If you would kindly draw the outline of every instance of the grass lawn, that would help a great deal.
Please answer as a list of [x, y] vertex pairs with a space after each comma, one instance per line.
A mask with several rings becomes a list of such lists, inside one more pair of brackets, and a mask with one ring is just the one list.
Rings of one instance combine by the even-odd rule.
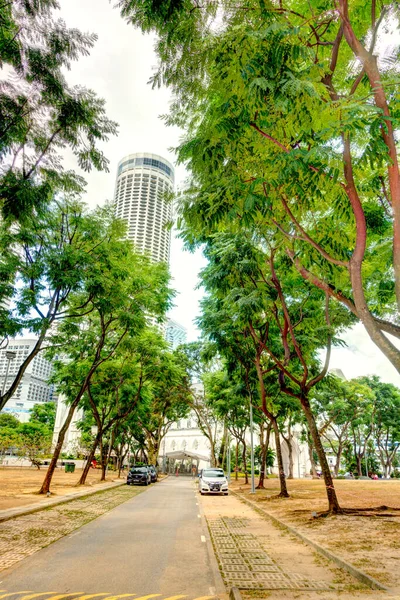
[[267, 479], [264, 490], [257, 490], [255, 495], [250, 495], [250, 485], [244, 485], [244, 479], [240, 478], [237, 482], [233, 479], [230, 488], [258, 503], [262, 508], [296, 528], [315, 541], [321, 544], [400, 594], [400, 511], [374, 511], [373, 507], [384, 506], [400, 509], [400, 480], [335, 480], [335, 486], [341, 507], [354, 508], [372, 509], [360, 515], [340, 515], [314, 519], [311, 513], [326, 510], [327, 504], [325, 488], [323, 480], [298, 479], [288, 480], [288, 489], [291, 497], [287, 499], [275, 498], [280, 489], [278, 479]]
[[[42, 501], [46, 503], [46, 498], [37, 494], [46, 473], [46, 468], [37, 469], [30, 467], [11, 468], [5, 467], [0, 468], [0, 510], [14, 508]], [[100, 482], [101, 474], [101, 470], [91, 469], [87, 478], [85, 486], [75, 487], [81, 475], [81, 468], [72, 473], [65, 473], [63, 467], [56, 469], [53, 479], [51, 487], [52, 496], [61, 497], [70, 494], [79, 490], [90, 489], [95, 486], [101, 486], [112, 481], [117, 479], [117, 473], [109, 472], [107, 478], [107, 482]]]

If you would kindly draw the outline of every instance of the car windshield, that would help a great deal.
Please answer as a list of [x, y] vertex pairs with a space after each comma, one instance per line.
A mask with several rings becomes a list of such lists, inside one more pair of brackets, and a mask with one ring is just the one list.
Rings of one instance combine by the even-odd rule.
[[203, 477], [218, 478], [223, 478], [224, 476], [224, 472], [219, 470], [207, 470], [203, 471]]
[[135, 474], [136, 473], [145, 473], [147, 472], [147, 468], [145, 467], [137, 467], [132, 469], [131, 468], [131, 473]]

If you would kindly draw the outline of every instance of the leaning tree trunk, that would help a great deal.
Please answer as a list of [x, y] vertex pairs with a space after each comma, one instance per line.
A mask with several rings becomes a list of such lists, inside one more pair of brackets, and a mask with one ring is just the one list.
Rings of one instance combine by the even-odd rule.
[[39, 494], [47, 494], [50, 490], [50, 486], [55, 469], [61, 452], [65, 437], [74, 414], [75, 410], [79, 403], [81, 396], [80, 396], [71, 404], [65, 421], [59, 432], [53, 455], [50, 464], [46, 473], [45, 478], [39, 491]]
[[280, 434], [278, 424], [276, 419], [273, 419], [272, 426], [274, 430], [276, 450], [276, 454], [277, 458], [279, 475], [280, 487], [280, 492], [278, 497], [284, 497], [286, 498], [290, 496], [287, 489], [286, 480], [283, 464], [282, 452], [281, 449]]
[[78, 485], [84, 485], [86, 481], [86, 479], [91, 467], [91, 464], [94, 458], [96, 450], [98, 446], [100, 437], [99, 433], [98, 433], [93, 444], [84, 468], [80, 479], [78, 483]]
[[324, 479], [328, 501], [328, 509], [330, 513], [337, 513], [342, 512], [337, 498], [332, 476], [316, 423], [307, 397], [302, 395], [301, 404], [306, 417], [307, 422], [312, 438], [314, 446], [318, 456]]

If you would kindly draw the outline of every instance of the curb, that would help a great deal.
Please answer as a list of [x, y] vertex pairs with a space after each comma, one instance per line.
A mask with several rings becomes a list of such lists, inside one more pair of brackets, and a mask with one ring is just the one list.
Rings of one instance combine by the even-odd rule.
[[31, 514], [56, 506], [67, 503], [80, 498], [93, 495], [111, 489], [126, 485], [126, 481], [111, 484], [95, 490], [86, 490], [76, 494], [72, 494], [63, 498], [50, 500], [45, 504], [37, 504], [31, 505], [25, 508], [6, 510], [8, 511], [0, 511], [0, 522], [4, 522], [14, 518]]
[[242, 600], [242, 596], [239, 589], [236, 587], [232, 587], [229, 594], [229, 600]]
[[267, 517], [277, 524], [285, 528], [300, 539], [305, 543], [317, 551], [316, 552], [335, 563], [354, 577], [367, 586], [372, 589], [376, 589], [388, 592], [393, 591], [372, 577], [352, 565], [316, 542], [307, 537], [296, 529], [273, 515], [252, 501], [245, 498], [236, 492], [231, 490], [232, 493], [241, 501]]

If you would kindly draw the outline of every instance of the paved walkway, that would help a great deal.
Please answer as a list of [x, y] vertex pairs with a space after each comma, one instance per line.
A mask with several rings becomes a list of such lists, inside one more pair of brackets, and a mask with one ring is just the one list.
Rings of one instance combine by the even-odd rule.
[[282, 597], [304, 597], [288, 595], [289, 591], [317, 592], [332, 592], [335, 596], [340, 593], [340, 598], [347, 598], [346, 589], [351, 590], [351, 598], [358, 598], [357, 591], [365, 591], [364, 587], [335, 565], [316, 556], [312, 549], [290, 534], [274, 525], [235, 497], [231, 495], [227, 497], [207, 496], [202, 497], [202, 508], [206, 517], [223, 579], [228, 587], [235, 586], [254, 595], [256, 590], [287, 590]]
[[[75, 600], [132, 598], [138, 600], [154, 598], [174, 600], [211, 599], [218, 591], [218, 579], [214, 575], [218, 570], [213, 554], [209, 553], [208, 536], [199, 514], [198, 500], [191, 479], [172, 478], [145, 489], [143, 493], [132, 499], [139, 489], [127, 486], [31, 515], [0, 524], [2, 543], [7, 540], [15, 555], [9, 560], [20, 560], [29, 554], [36, 553], [0, 574], [0, 598], [27, 600]], [[53, 541], [53, 535], [64, 535], [73, 529], [75, 531], [38, 552], [37, 538], [42, 544]], [[98, 514], [103, 515], [82, 527], [82, 522]], [[110, 511], [117, 498], [124, 503]], [[28, 548], [22, 557], [22, 545], [28, 542]]]

